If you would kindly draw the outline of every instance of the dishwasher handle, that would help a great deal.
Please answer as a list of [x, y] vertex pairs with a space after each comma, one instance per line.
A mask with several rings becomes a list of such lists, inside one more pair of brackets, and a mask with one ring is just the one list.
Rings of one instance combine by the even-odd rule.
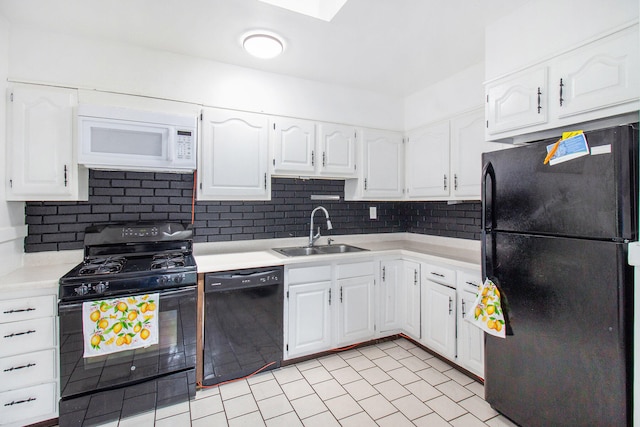
[[253, 288], [274, 285], [278, 285], [283, 283], [283, 267], [277, 267], [275, 268], [265, 268], [209, 273], [205, 274], [204, 279], [205, 280], [204, 293]]

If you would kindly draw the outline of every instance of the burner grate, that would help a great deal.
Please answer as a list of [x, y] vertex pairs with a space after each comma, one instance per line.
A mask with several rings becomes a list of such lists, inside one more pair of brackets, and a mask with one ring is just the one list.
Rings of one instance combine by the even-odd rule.
[[126, 258], [119, 256], [115, 256], [113, 257], [95, 257], [87, 258], [84, 262], [78, 273], [80, 276], [84, 275], [107, 274], [111, 274], [120, 272], [126, 262]]
[[154, 255], [151, 262], [151, 270], [164, 269], [168, 269], [180, 267], [184, 267], [186, 263], [185, 260], [184, 254], [180, 252], [174, 252], [168, 253]]

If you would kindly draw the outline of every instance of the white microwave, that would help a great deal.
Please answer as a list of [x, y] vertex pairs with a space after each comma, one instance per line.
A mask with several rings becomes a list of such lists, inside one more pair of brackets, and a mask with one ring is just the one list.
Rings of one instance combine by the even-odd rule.
[[78, 163], [94, 169], [177, 172], [187, 173], [196, 170], [196, 136], [197, 120], [196, 116], [175, 115], [107, 106], [87, 105], [79, 105], [77, 109], [78, 140], [77, 149]]

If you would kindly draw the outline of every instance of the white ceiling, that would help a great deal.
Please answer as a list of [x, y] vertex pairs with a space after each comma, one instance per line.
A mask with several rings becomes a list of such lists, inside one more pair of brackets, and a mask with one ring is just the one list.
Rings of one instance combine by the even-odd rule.
[[[63, 0], [0, 0], [0, 13], [11, 23], [37, 27], [61, 33], [114, 40], [307, 79], [333, 83], [395, 96], [406, 96], [484, 60], [484, 29], [487, 24], [509, 13], [530, 0], [349, 0], [330, 23], [254, 0]], [[249, 57], [241, 48], [240, 39], [243, 34], [257, 28], [279, 33], [286, 43], [285, 53], [273, 60], [261, 60]]]

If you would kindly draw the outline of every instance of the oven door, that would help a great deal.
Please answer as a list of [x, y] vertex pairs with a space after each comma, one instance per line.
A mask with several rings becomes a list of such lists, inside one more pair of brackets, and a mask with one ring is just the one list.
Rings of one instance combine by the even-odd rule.
[[194, 369], [196, 361], [196, 286], [161, 291], [159, 299], [159, 341], [157, 345], [87, 358], [83, 357], [82, 303], [88, 301], [59, 304], [61, 382], [60, 387], [62, 400], [68, 398], [102, 390], [116, 388], [158, 378], [173, 373]]

